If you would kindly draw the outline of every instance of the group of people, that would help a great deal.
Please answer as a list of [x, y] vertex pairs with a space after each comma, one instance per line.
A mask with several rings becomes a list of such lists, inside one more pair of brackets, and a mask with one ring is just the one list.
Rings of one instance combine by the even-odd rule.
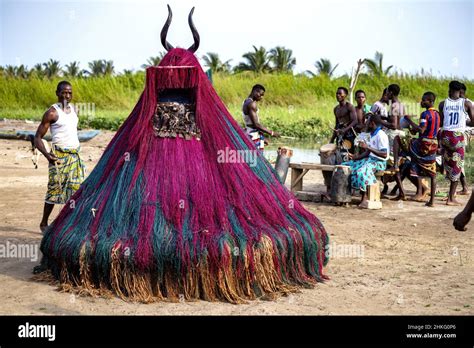
[[[351, 183], [353, 188], [360, 190], [362, 195], [361, 208], [367, 205], [367, 187], [376, 183], [375, 172], [382, 170], [387, 171], [396, 183], [396, 188], [399, 193], [395, 200], [405, 200], [406, 196], [402, 180], [407, 177], [417, 188], [413, 201], [423, 201], [429, 190], [423, 181], [424, 177], [429, 178], [431, 185], [430, 199], [425, 205], [433, 207], [436, 190], [436, 171], [443, 171], [450, 182], [450, 188], [446, 205], [460, 205], [456, 198], [458, 182], [461, 181], [463, 188], [460, 194], [468, 194], [464, 170], [464, 159], [466, 143], [466, 127], [473, 125], [474, 106], [472, 102], [466, 98], [466, 86], [458, 81], [450, 81], [448, 97], [439, 103], [438, 112], [435, 108], [436, 95], [432, 92], [425, 92], [421, 98], [421, 106], [424, 110], [421, 114], [418, 124], [412, 120], [413, 115], [408, 115], [403, 104], [399, 101], [400, 85], [390, 84], [383, 92], [381, 98], [371, 106], [367, 105], [365, 92], [361, 90], [356, 91], [355, 98], [357, 103], [355, 107], [346, 100], [349, 91], [344, 87], [338, 88], [336, 94], [338, 104], [334, 109], [336, 124], [330, 142], [337, 140], [338, 147], [347, 152], [348, 161], [341, 163], [351, 167]], [[442, 156], [442, 164], [437, 166], [437, 156]]]
[[[344, 87], [338, 88], [336, 94], [338, 104], [334, 109], [336, 124], [330, 142], [336, 141], [339, 147], [347, 151], [346, 161], [342, 163], [351, 167], [351, 183], [353, 188], [360, 190], [362, 197], [361, 206], [366, 205], [368, 187], [376, 182], [375, 173], [380, 170], [387, 170], [392, 172], [399, 193], [395, 199], [405, 199], [403, 179], [408, 178], [417, 188], [414, 200], [423, 201], [429, 190], [421, 178], [428, 177], [431, 183], [430, 198], [426, 205], [433, 206], [436, 188], [436, 171], [443, 170], [451, 184], [446, 204], [451, 205], [459, 205], [455, 197], [458, 181], [462, 184], [461, 194], [469, 194], [464, 173], [465, 132], [467, 125], [473, 125], [474, 106], [472, 102], [466, 98], [466, 85], [457, 81], [452, 81], [449, 85], [449, 96], [438, 105], [439, 113], [435, 108], [436, 95], [431, 92], [425, 92], [421, 99], [422, 113], [418, 124], [414, 122], [399, 99], [400, 87], [396, 84], [392, 84], [385, 88], [380, 99], [371, 106], [367, 103], [366, 93], [362, 90], [357, 90], [355, 94], [356, 105], [354, 106], [346, 100], [349, 91]], [[58, 84], [56, 92], [58, 100], [44, 115], [35, 138], [35, 146], [43, 153], [50, 163], [48, 189], [45, 201], [44, 212], [40, 227], [43, 231], [47, 226], [49, 217], [55, 204], [64, 204], [79, 187], [84, 178], [84, 166], [79, 154], [79, 143], [77, 135], [78, 116], [72, 104], [72, 87], [69, 82], [63, 81]], [[253, 141], [258, 149], [264, 149], [266, 134], [277, 138], [280, 134], [263, 126], [260, 122], [257, 103], [262, 99], [265, 93], [265, 87], [257, 83], [243, 103], [242, 110], [246, 133]], [[49, 128], [53, 133], [52, 143], [54, 148], [49, 152], [41, 140]], [[442, 155], [442, 165], [438, 166], [435, 158]]]

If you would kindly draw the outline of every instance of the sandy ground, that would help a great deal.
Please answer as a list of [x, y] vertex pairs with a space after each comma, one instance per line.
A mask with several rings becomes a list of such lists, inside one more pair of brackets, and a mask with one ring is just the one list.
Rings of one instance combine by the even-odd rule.
[[[54, 286], [31, 281], [32, 269], [40, 261], [29, 258], [0, 257], [0, 314], [89, 314], [205, 315], [266, 315], [270, 314], [289, 315], [413, 314], [440, 315], [474, 314], [474, 225], [466, 232], [457, 232], [452, 227], [452, 219], [461, 208], [446, 206], [438, 199], [434, 208], [425, 208], [423, 204], [412, 202], [401, 203], [384, 200], [382, 211], [358, 210], [355, 204], [348, 208], [316, 203], [304, 204], [308, 209], [321, 219], [331, 236], [331, 246], [335, 252], [326, 270], [331, 279], [323, 284], [274, 301], [256, 301], [241, 305], [200, 301], [193, 302], [142, 304], [125, 302], [117, 298], [107, 300], [102, 298], [80, 297], [71, 294], [58, 292]], [[39, 245], [42, 237], [38, 227], [41, 216], [47, 180], [47, 161], [41, 157], [38, 170], [33, 168], [29, 143], [17, 140], [0, 140], [0, 247], [13, 244]], [[88, 172], [93, 168], [105, 147], [113, 136], [113, 132], [103, 132], [99, 136], [82, 146]], [[305, 190], [321, 190], [322, 175], [310, 172], [305, 179]], [[0, 123], [0, 128], [17, 127], [35, 129], [35, 124], [5, 121]], [[459, 197], [461, 201], [466, 202], [466, 197]]]

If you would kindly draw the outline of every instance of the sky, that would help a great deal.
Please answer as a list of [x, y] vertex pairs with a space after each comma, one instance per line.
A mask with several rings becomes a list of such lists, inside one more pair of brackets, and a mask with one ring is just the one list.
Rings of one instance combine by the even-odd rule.
[[410, 0], [389, 1], [361, 0], [346, 1], [310, 0], [174, 0], [52, 1], [24, 1], [0, 0], [0, 66], [26, 64], [30, 68], [51, 58], [60, 61], [62, 66], [73, 61], [79, 61], [82, 69], [86, 69], [88, 62], [97, 59], [113, 60], [117, 73], [124, 69], [139, 70], [148, 58], [164, 50], [160, 42], [159, 35], [167, 16], [167, 2], [173, 10], [173, 19], [167, 39], [173, 46], [188, 47], [192, 44], [192, 36], [187, 23], [187, 16], [191, 8], [195, 6], [194, 21], [201, 37], [201, 45], [196, 54], [200, 57], [207, 52], [217, 52], [222, 60], [232, 59], [231, 66], [243, 61], [242, 54], [252, 50], [253, 45], [270, 49], [278, 45], [292, 49], [297, 62], [294, 72], [315, 71], [314, 63], [321, 58], [329, 58], [333, 64], [339, 64], [335, 75], [349, 73], [359, 58], [372, 58], [376, 50], [384, 53], [384, 65], [394, 65], [397, 71], [416, 73], [422, 69], [434, 75], [474, 79], [474, 0], [448, 0], [444, 1]]

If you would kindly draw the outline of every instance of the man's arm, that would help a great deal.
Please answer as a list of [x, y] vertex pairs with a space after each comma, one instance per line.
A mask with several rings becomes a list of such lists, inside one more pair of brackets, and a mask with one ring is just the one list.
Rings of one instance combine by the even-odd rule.
[[474, 107], [473, 103], [467, 100], [465, 100], [465, 108], [469, 116], [470, 120], [470, 121], [467, 126], [474, 127], [474, 121], [473, 117], [474, 113]]
[[367, 154], [368, 154], [371, 152], [377, 156], [382, 158], [386, 158], [388, 157], [386, 148], [384, 151], [369, 147], [367, 143], [363, 142], [362, 142], [358, 145], [361, 147], [366, 150]]
[[427, 122], [422, 120], [425, 120], [423, 113], [420, 117], [420, 124], [418, 125], [411, 120], [410, 116], [405, 116], [405, 121], [406, 119], [410, 126], [410, 129], [420, 134], [421, 134], [426, 131], [427, 126]]
[[278, 137], [280, 136], [279, 133], [273, 131], [266, 128], [258, 122], [257, 121], [257, 103], [254, 101], [248, 105], [248, 114], [252, 122], [253, 127], [263, 132], [273, 136]]
[[370, 152], [371, 151], [366, 150], [365, 151], [361, 153], [356, 155], [352, 155], [351, 153], [348, 153], [349, 158], [353, 160], [360, 160], [364, 158], [369, 156]]
[[389, 121], [381, 120], [381, 125], [389, 129], [395, 130], [396, 128], [397, 130], [397, 116], [392, 115], [392, 116], [389, 117]]
[[466, 229], [465, 225], [466, 226], [469, 222], [471, 220], [472, 214], [474, 210], [474, 189], [469, 200], [465, 207], [454, 219], [453, 224], [456, 229], [460, 231], [465, 231]]
[[337, 135], [337, 130], [338, 122], [336, 110], [337, 108], [336, 106], [333, 110], [333, 111], [335, 118], [335, 124], [331, 139], [330, 139], [329, 143], [333, 143]]
[[47, 132], [51, 124], [57, 121], [58, 117], [56, 110], [54, 108], [50, 108], [50, 109], [46, 111], [38, 128], [34, 138], [34, 144], [37, 149], [43, 154], [50, 163], [54, 164], [57, 159], [54, 155], [48, 153], [43, 143], [42, 139]]
[[354, 159], [358, 160], [368, 157], [370, 153], [370, 151], [366, 151], [368, 150], [365, 151], [362, 153], [358, 155], [354, 156]]
[[444, 107], [444, 101], [440, 102], [440, 103], [438, 107], [438, 111], [440, 116], [440, 126], [442, 127], [444, 123], [444, 115], [443, 111]]
[[370, 153], [371, 152], [377, 156], [383, 158], [387, 158], [387, 152], [386, 150], [384, 151], [369, 147], [367, 147], [367, 149]]

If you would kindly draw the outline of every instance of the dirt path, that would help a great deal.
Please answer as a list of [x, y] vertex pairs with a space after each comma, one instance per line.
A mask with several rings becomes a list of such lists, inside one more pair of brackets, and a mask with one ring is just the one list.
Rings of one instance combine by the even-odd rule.
[[[203, 302], [140, 304], [128, 303], [116, 298], [109, 300], [100, 298], [80, 297], [56, 291], [53, 286], [31, 281], [31, 270], [40, 261], [29, 258], [0, 257], [0, 314], [144, 314], [165, 315], [188, 314], [360, 314], [441, 314], [445, 315], [474, 314], [474, 224], [466, 233], [457, 232], [452, 227], [452, 219], [461, 208], [444, 206], [442, 201], [437, 200], [435, 208], [425, 208], [422, 204], [411, 202], [400, 203], [383, 200], [383, 210], [374, 211], [360, 210], [355, 207], [342, 208], [324, 204], [306, 204], [307, 208], [320, 218], [330, 233], [333, 256], [326, 270], [331, 280], [287, 297], [272, 302], [257, 301], [242, 305]], [[0, 247], [9, 244], [25, 244], [35, 246], [41, 242], [39, 227], [47, 178], [47, 161], [42, 157], [38, 169], [34, 169], [30, 158], [29, 145], [26, 141], [0, 140]], [[112, 131], [103, 133], [83, 146], [83, 157], [90, 172], [113, 135]], [[322, 176], [309, 172], [305, 189], [320, 189]], [[34, 128], [35, 124], [21, 124], [22, 128]], [[12, 126], [16, 124], [0, 122], [0, 127]]]

